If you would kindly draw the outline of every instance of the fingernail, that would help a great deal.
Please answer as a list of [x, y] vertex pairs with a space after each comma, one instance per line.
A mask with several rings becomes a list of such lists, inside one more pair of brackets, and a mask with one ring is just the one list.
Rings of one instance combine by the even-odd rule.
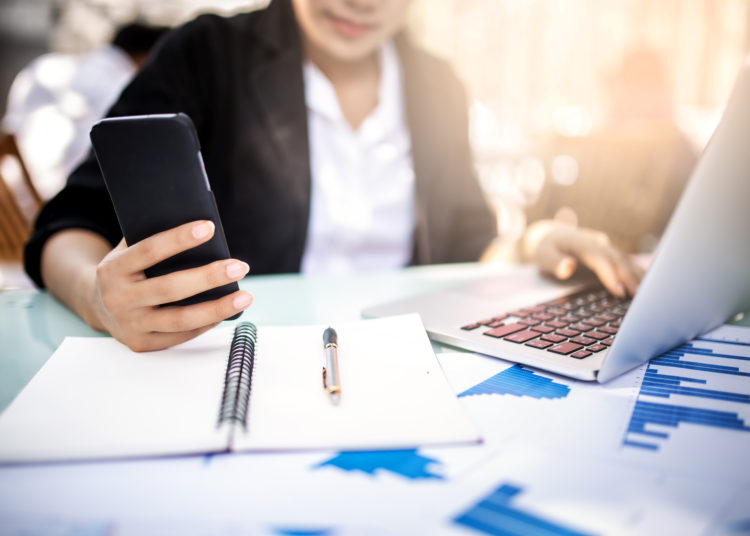
[[244, 309], [249, 306], [252, 301], [252, 296], [248, 294], [244, 293], [237, 296], [233, 299], [233, 305], [236, 310], [240, 310]]
[[204, 238], [212, 233], [214, 228], [214, 224], [210, 221], [200, 223], [192, 228], [192, 234], [196, 239], [200, 239]]
[[249, 270], [249, 266], [245, 263], [240, 261], [236, 261], [229, 264], [226, 268], [226, 272], [227, 276], [231, 279], [236, 279], [244, 276]]
[[622, 283], [618, 283], [616, 288], [618, 297], [625, 297], [626, 293], [624, 285]]
[[561, 261], [558, 265], [556, 272], [556, 276], [561, 279], [566, 279], [571, 276], [575, 269], [575, 260], [569, 257], [567, 257]]

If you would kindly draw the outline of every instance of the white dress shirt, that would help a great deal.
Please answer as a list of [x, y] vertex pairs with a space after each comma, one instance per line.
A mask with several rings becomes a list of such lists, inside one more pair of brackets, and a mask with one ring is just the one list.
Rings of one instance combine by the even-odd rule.
[[412, 258], [415, 221], [414, 178], [410, 136], [405, 117], [399, 60], [394, 45], [388, 41], [380, 51], [381, 72], [377, 106], [355, 131], [348, 123], [341, 110], [333, 85], [317, 67], [307, 60], [304, 66], [305, 97], [308, 113], [308, 132], [312, 175], [310, 217], [301, 268], [302, 273], [346, 273], [402, 267]]

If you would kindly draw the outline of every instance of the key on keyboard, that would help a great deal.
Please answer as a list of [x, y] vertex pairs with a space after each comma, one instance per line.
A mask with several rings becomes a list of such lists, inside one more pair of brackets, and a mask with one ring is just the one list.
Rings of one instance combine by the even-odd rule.
[[610, 346], [631, 300], [614, 297], [602, 288], [588, 288], [555, 300], [499, 314], [490, 318], [466, 324], [461, 329], [470, 331], [483, 329], [482, 334], [493, 338], [501, 339], [558, 354], [583, 359], [603, 350]]

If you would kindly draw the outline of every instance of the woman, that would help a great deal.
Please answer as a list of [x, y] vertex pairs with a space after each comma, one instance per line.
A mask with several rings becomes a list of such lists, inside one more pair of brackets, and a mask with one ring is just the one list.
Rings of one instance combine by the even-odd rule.
[[[495, 237], [495, 222], [473, 174], [467, 134], [466, 102], [462, 87], [445, 64], [414, 48], [400, 32], [409, 0], [274, 0], [267, 9], [229, 18], [205, 15], [168, 35], [112, 109], [109, 116], [175, 112], [188, 113], [195, 125], [233, 259], [146, 280], [143, 269], [209, 239], [214, 231], [211, 222], [192, 222], [126, 247], [93, 155], [70, 176], [67, 187], [42, 211], [27, 249], [26, 269], [39, 285], [44, 285], [93, 327], [105, 330], [137, 351], [163, 348], [190, 339], [250, 305], [253, 296], [243, 290], [214, 301], [186, 307], [157, 307], [246, 276], [252, 263], [254, 273], [356, 270], [478, 259]], [[635, 290], [637, 275], [605, 245], [584, 233], [548, 232], [542, 240], [546, 268], [563, 277], [573, 272], [577, 256], [593, 268], [613, 291]]]

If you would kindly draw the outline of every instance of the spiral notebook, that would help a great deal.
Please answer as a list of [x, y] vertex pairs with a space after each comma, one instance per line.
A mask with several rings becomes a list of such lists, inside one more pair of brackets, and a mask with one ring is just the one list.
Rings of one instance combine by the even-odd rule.
[[342, 390], [341, 403], [334, 407], [323, 390], [322, 375], [323, 354], [322, 333], [326, 326], [255, 326], [249, 323], [214, 329], [186, 343], [163, 351], [138, 354], [111, 338], [68, 338], [0, 417], [0, 463], [142, 457], [234, 451], [268, 451], [314, 449], [359, 450], [477, 442], [480, 438], [448, 385], [417, 315], [402, 316], [338, 324], [339, 358]]

